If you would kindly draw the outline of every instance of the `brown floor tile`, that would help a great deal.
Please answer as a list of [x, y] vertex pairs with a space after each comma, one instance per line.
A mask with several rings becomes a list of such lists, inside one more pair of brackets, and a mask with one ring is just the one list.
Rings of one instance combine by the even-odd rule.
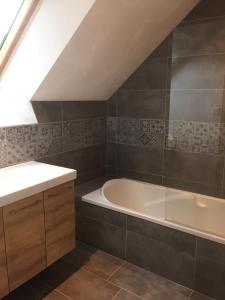
[[190, 300], [214, 300], [214, 299], [202, 294], [197, 292], [193, 292], [193, 294], [191, 296]]
[[62, 294], [54, 290], [53, 291], [49, 293], [46, 297], [43, 298], [43, 300], [66, 300], [71, 299]]
[[116, 297], [112, 299], [114, 300], [141, 300], [144, 299], [140, 297], [135, 295], [123, 290], [120, 290], [116, 296]]
[[124, 289], [130, 291], [147, 300], [187, 300], [190, 295], [191, 291], [187, 288], [183, 287], [165, 279], [157, 275], [128, 263], [127, 263], [119, 269], [110, 279], [111, 282]]
[[120, 289], [106, 281], [101, 279], [93, 274], [82, 269], [81, 269], [57, 287], [57, 290], [61, 292], [67, 296], [73, 299], [80, 300], [110, 300], [118, 291]]
[[88, 270], [105, 279], [106, 279], [124, 262], [121, 259], [111, 255], [87, 245], [82, 243], [78, 243], [76, 249], [71, 252], [63, 258], [66, 262], [72, 264], [76, 266], [81, 266]]

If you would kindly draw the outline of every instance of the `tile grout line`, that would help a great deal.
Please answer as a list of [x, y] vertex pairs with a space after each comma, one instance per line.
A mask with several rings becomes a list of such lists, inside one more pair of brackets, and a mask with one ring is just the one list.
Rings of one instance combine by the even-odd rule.
[[107, 278], [106, 281], [108, 281], [109, 283], [109, 281], [116, 272], [117, 274], [117, 270], [118, 271], [125, 265], [126, 261], [123, 261], [120, 266], [113, 271]]
[[114, 300], [119, 294], [121, 290], [120, 288], [116, 293], [111, 299], [112, 300]]

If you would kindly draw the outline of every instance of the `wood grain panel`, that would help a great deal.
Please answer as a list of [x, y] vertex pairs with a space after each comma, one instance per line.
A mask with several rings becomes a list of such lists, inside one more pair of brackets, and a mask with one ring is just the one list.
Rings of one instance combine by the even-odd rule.
[[64, 255], [70, 251], [75, 247], [75, 218], [74, 195], [74, 182], [69, 182], [53, 188], [44, 192], [45, 223], [46, 235], [47, 264], [48, 266]]
[[9, 284], [10, 292], [28, 280], [41, 271], [46, 267], [46, 256], [45, 239], [44, 220], [43, 197], [43, 192], [9, 205], [3, 208], [3, 215], [5, 234], [6, 251], [8, 267]]
[[4, 236], [3, 223], [2, 210], [1, 208], [0, 211], [0, 299], [9, 293], [8, 281], [8, 277], [6, 263], [5, 243]]

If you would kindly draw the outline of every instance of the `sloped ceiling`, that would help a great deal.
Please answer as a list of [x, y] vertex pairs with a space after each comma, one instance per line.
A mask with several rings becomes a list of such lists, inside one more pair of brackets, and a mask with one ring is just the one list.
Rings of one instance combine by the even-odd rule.
[[96, 0], [86, 16], [53, 66], [37, 90], [32, 99], [45, 101], [58, 100], [107, 100], [154, 50], [199, 1], [195, 0], [105, 0]]

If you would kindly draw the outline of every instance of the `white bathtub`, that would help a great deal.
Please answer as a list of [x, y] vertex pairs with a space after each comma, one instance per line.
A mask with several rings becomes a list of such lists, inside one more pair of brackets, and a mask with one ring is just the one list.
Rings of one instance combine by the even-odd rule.
[[105, 183], [103, 187], [82, 197], [83, 201], [120, 212], [126, 214], [141, 218], [159, 224], [176, 229], [211, 240], [225, 244], [225, 200], [217, 198], [183, 191], [164, 187], [158, 185], [146, 183], [128, 179], [113, 179]]

